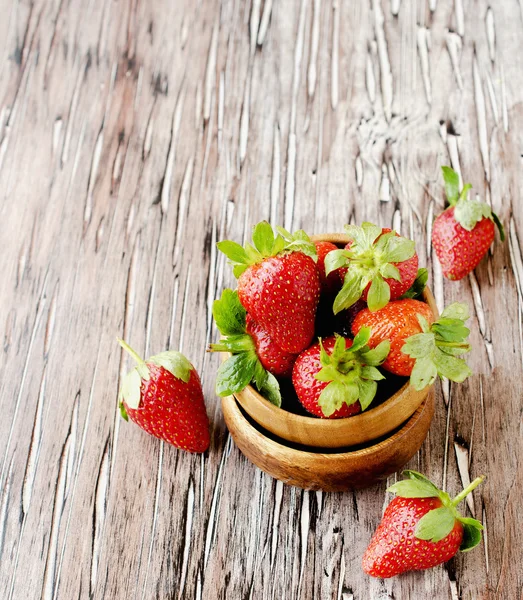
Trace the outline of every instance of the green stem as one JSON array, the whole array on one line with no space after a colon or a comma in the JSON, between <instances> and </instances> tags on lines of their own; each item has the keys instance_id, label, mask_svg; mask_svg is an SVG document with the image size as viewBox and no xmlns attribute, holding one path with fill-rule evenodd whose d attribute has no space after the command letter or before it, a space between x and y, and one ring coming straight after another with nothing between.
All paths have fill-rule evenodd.
<instances>
[{"instance_id":1,"label":"green stem","mask_svg":"<svg viewBox=\"0 0 523 600\"><path fill-rule=\"evenodd\" d=\"M130 354L135 361L139 364L143 364L145 361L123 340L119 338L117 338L118 343L119 343L124 350Z\"/></svg>"},{"instance_id":2,"label":"green stem","mask_svg":"<svg viewBox=\"0 0 523 600\"><path fill-rule=\"evenodd\" d=\"M446 347L459 348L466 349L470 348L470 344L466 343L446 342L437 340L436 345L439 346Z\"/></svg>"},{"instance_id":3,"label":"green stem","mask_svg":"<svg viewBox=\"0 0 523 600\"><path fill-rule=\"evenodd\" d=\"M472 491L479 485L482 483L486 476L482 475L482 476L476 478L461 492L452 500L451 505L456 506Z\"/></svg>"}]
</instances>

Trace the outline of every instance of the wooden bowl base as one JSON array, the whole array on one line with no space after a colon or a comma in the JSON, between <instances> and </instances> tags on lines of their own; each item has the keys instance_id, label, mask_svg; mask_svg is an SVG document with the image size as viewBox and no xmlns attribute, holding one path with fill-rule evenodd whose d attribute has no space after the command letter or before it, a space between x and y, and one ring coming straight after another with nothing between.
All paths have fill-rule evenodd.
<instances>
[{"instance_id":1,"label":"wooden bowl base","mask_svg":"<svg viewBox=\"0 0 523 600\"><path fill-rule=\"evenodd\" d=\"M432 389L426 399L409 419L389 436L365 446L344 451L328 449L309 448L290 444L284 440L278 439L259 427L243 413L234 397L222 397L222 408L227 426L237 446L247 458L263 471L287 484L310 490L335 491L343 491L370 486L402 468L420 448L427 434L434 412L434 395Z\"/></svg>"}]
</instances>

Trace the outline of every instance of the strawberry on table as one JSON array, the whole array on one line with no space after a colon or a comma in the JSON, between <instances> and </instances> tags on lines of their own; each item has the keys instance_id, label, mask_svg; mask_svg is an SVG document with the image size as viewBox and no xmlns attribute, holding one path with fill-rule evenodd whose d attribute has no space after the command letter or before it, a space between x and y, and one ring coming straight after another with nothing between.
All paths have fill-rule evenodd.
<instances>
[{"instance_id":1,"label":"strawberry on table","mask_svg":"<svg viewBox=\"0 0 523 600\"><path fill-rule=\"evenodd\" d=\"M216 245L229 259L234 268L234 273L238 280L238 294L240 301L248 312L282 350L289 353L298 353L308 347L314 335L315 316L320 294L320 277L315 261L317 257L315 247L305 232L301 230L292 235L282 228L277 228L278 235L274 235L272 227L265 221L256 225L253 230L253 245L247 243L245 248L232 241L221 241Z\"/></svg>"},{"instance_id":2,"label":"strawberry on table","mask_svg":"<svg viewBox=\"0 0 523 600\"><path fill-rule=\"evenodd\" d=\"M484 480L483 476L477 478L453 499L445 492L439 489L423 475L414 471L405 471L404 475L410 477L391 486L388 490L397 494L386 509L379 525L363 557L362 564L364 571L373 577L388 578L408 571L428 569L449 560L460 550L464 552L471 550L481 541L482 524L477 519L462 517L455 507Z\"/></svg>"},{"instance_id":3,"label":"strawberry on table","mask_svg":"<svg viewBox=\"0 0 523 600\"><path fill-rule=\"evenodd\" d=\"M261 394L277 406L281 406L281 397L278 382L273 375L290 377L297 355L285 352L276 345L266 331L248 314L239 300L237 291L225 289L220 299L213 303L213 315L217 326L223 337L218 344L210 344L209 351L228 352L234 354L219 367L216 382L216 391L219 396L225 396L239 392L251 383L255 384Z\"/></svg>"},{"instance_id":4,"label":"strawberry on table","mask_svg":"<svg viewBox=\"0 0 523 600\"><path fill-rule=\"evenodd\" d=\"M119 397L119 404L122 417L126 420L130 419L148 433L181 449L191 452L203 452L208 449L210 441L209 426L200 379L193 366L184 355L176 351L166 351L144 360L122 340L117 341L136 360L136 365L123 379Z\"/></svg>"},{"instance_id":5,"label":"strawberry on table","mask_svg":"<svg viewBox=\"0 0 523 600\"><path fill-rule=\"evenodd\" d=\"M387 355L390 345L388 341L384 341L372 350L367 344L371 334L370 329L363 327L353 341L340 336L328 338L313 345L301 354L295 362L292 379L298 398L307 411L323 418L338 418L350 416L366 409L372 401L377 391L377 381L385 378L376 367L381 364Z\"/></svg>"},{"instance_id":6,"label":"strawberry on table","mask_svg":"<svg viewBox=\"0 0 523 600\"><path fill-rule=\"evenodd\" d=\"M460 280L475 268L487 252L495 237L495 225L499 230L501 241L505 239L504 230L499 218L486 203L468 199L468 192L472 185L467 184L459 192L459 175L449 167L442 167L446 193L450 206L434 220L432 234L432 244L441 265L444 276L451 280Z\"/></svg>"},{"instance_id":7,"label":"strawberry on table","mask_svg":"<svg viewBox=\"0 0 523 600\"><path fill-rule=\"evenodd\" d=\"M352 330L355 335L364 327L371 327L373 331L368 346L373 347L385 340L390 340L391 347L390 352L382 367L397 375L410 376L410 383L419 391L433 382L437 374L456 382L462 382L472 373L465 361L458 357L470 351L470 346L467 339L470 331L464 324L469 317L467 304L455 303L446 308L436 322L429 305L414 299L405 299L390 302L386 307L373 313L366 309L357 314L353 324Z\"/></svg>"},{"instance_id":8,"label":"strawberry on table","mask_svg":"<svg viewBox=\"0 0 523 600\"><path fill-rule=\"evenodd\" d=\"M333 307L334 313L350 307L359 299L363 298L372 312L384 307L391 300L401 297L412 285L416 278L418 267L418 259L413 241L400 236L395 232L387 228L383 229L369 222L364 222L361 227L346 224L345 229L351 240L344 249L330 252L325 259L326 274L339 268L344 277L343 287L336 297Z\"/></svg>"}]
</instances>

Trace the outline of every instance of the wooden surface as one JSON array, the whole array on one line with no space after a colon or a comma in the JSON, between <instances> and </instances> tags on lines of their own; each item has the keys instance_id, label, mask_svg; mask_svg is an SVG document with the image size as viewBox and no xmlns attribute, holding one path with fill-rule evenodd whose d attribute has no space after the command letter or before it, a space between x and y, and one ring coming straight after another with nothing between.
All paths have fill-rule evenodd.
<instances>
[{"instance_id":1,"label":"wooden surface","mask_svg":"<svg viewBox=\"0 0 523 600\"><path fill-rule=\"evenodd\" d=\"M0 0L0 228L2 273L0 327L0 595L1 599L102 598L290 599L522 598L523 530L517 519L523 499L521 405L522 357L523 211L521 207L523 2L515 0L354 0L177 0L46 0ZM429 437L411 464L454 492L470 478L485 472L487 480L468 505L487 526L484 544L432 571L384 581L368 579L360 570L360 559L387 501L384 484L353 494L319 494L284 486L262 474L243 457L228 437L213 386L219 357L205 354L206 343L217 337L211 322L211 301L233 279L213 243L224 236L238 240L260 219L313 232L340 231L344 222L370 219L416 238L421 264L427 263L438 305L461 299L471 304L474 377L461 386L437 386L436 413ZM144 355L170 347L184 350L202 374L214 439L204 457L179 453L120 420L116 411L118 380L128 366L114 336L123 336ZM428 243L432 219L444 207L439 166L452 163L504 220L509 238L463 282L444 282Z\"/></svg>"}]
</instances>

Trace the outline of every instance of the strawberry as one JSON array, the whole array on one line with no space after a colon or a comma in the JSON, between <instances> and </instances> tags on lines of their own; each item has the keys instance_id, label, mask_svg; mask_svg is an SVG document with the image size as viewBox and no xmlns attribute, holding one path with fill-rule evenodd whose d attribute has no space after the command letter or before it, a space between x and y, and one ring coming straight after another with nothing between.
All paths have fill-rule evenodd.
<instances>
[{"instance_id":1,"label":"strawberry","mask_svg":"<svg viewBox=\"0 0 523 600\"><path fill-rule=\"evenodd\" d=\"M404 475L410 477L391 486L388 491L398 494L387 507L380 523L362 559L363 570L372 577L387 578L412 570L421 570L433 567L449 560L460 550L464 552L469 551L481 541L482 524L477 519L462 517L455 507L484 480L483 476L477 478L452 500L447 493L440 490L423 475L414 471L405 471Z\"/></svg>"},{"instance_id":2,"label":"strawberry","mask_svg":"<svg viewBox=\"0 0 523 600\"><path fill-rule=\"evenodd\" d=\"M390 353L383 364L383 368L397 375L410 376L410 380L415 389L420 390L432 383L438 374L456 382L462 382L471 374L471 370L459 356L470 351L470 346L467 341L470 330L463 324L469 317L467 304L454 303L444 310L440 318L435 323L433 314L428 305L415 299L405 299L391 302L385 307L373 313L366 309L357 314L353 324L352 330L355 335L363 328L372 327L372 334L368 344L371 348L385 340L389 340L391 345Z\"/></svg>"},{"instance_id":3,"label":"strawberry","mask_svg":"<svg viewBox=\"0 0 523 600\"><path fill-rule=\"evenodd\" d=\"M135 360L137 364L124 378L119 395L119 404L122 417L126 420L130 419L148 433L178 448L192 452L204 452L208 449L210 441L209 426L200 379L195 369L185 356L175 351L166 351L144 360L122 340L118 340L120 344Z\"/></svg>"},{"instance_id":4,"label":"strawberry","mask_svg":"<svg viewBox=\"0 0 523 600\"><path fill-rule=\"evenodd\" d=\"M460 280L475 268L487 252L494 240L495 234L495 225L499 229L501 241L505 239L504 230L499 218L486 203L468 199L468 192L472 185L467 184L459 192L459 175L449 167L442 167L446 193L450 206L434 220L432 234L432 244L441 265L444 276L451 280Z\"/></svg>"},{"instance_id":5,"label":"strawberry","mask_svg":"<svg viewBox=\"0 0 523 600\"><path fill-rule=\"evenodd\" d=\"M253 339L258 357L264 368L274 375L284 377L290 377L297 355L285 352L278 347L261 325L256 322L251 315L247 314L246 319L246 330Z\"/></svg>"},{"instance_id":6,"label":"strawberry","mask_svg":"<svg viewBox=\"0 0 523 600\"><path fill-rule=\"evenodd\" d=\"M334 295L342 288L343 279L338 271L332 271L327 275L325 271L325 259L328 253L339 248L333 243L325 241L318 241L314 243L317 255L317 267L320 275L321 293L329 295Z\"/></svg>"},{"instance_id":7,"label":"strawberry","mask_svg":"<svg viewBox=\"0 0 523 600\"><path fill-rule=\"evenodd\" d=\"M314 344L300 355L295 363L292 376L293 384L299 400L308 412L323 418L334 418L347 417L366 409L372 401L377 391L377 381L385 379L376 366L382 363L388 352L390 345L387 340L371 351L367 344L371 334L370 329L364 327L352 341L339 336L329 338Z\"/></svg>"},{"instance_id":8,"label":"strawberry","mask_svg":"<svg viewBox=\"0 0 523 600\"><path fill-rule=\"evenodd\" d=\"M297 355L284 352L275 344L267 332L246 311L239 299L237 291L225 289L220 299L213 302L213 315L217 326L223 337L218 344L210 344L209 351L229 352L233 355L223 363L218 371L216 383L216 392L220 397L240 392L251 382L255 384L261 394L277 406L281 406L281 396L278 382L273 375L290 377Z\"/></svg>"},{"instance_id":9,"label":"strawberry","mask_svg":"<svg viewBox=\"0 0 523 600\"><path fill-rule=\"evenodd\" d=\"M351 240L344 249L330 252L325 259L326 274L340 268L344 283L334 302L333 309L336 314L342 310L351 307L360 297L366 300L371 311L376 311L383 307L392 299L398 298L410 288L416 279L418 263L414 242L400 236L387 228L383 229L371 223L364 222L361 227L346 224L345 229Z\"/></svg>"},{"instance_id":10,"label":"strawberry","mask_svg":"<svg viewBox=\"0 0 523 600\"><path fill-rule=\"evenodd\" d=\"M247 243L245 248L232 241L221 241L216 246L229 258L229 262L234 265L234 273L238 280L238 294L240 301L245 308L283 351L296 354L308 347L314 335L315 316L320 294L320 278L315 261L317 257L315 247L305 232L301 230L292 235L282 228L277 228L279 234L275 236L270 225L265 221L256 225L253 230L253 246Z\"/></svg>"}]
</instances>

